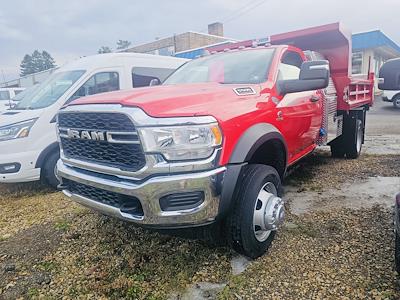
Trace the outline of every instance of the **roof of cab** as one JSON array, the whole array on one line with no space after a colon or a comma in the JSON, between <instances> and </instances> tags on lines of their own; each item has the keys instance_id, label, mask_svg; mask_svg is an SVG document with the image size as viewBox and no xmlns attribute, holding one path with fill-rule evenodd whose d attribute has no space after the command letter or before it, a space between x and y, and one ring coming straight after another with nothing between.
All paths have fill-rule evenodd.
<instances>
[{"instance_id":1,"label":"roof of cab","mask_svg":"<svg viewBox=\"0 0 400 300\"><path fill-rule=\"evenodd\" d=\"M63 71L68 70L87 69L95 67L100 67L106 65L120 65L124 59L133 59L148 60L164 62L168 62L172 64L176 63L176 67L177 67L187 61L187 59L178 58L167 56L161 56L149 54L135 53L107 53L103 54L99 54L83 57L65 64L58 70Z\"/></svg>"}]
</instances>

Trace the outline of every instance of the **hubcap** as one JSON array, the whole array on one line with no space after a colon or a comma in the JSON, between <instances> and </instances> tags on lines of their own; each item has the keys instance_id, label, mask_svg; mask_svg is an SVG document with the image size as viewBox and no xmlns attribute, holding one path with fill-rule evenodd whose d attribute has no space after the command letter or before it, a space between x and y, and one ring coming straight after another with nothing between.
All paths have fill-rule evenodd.
<instances>
[{"instance_id":1,"label":"hubcap","mask_svg":"<svg viewBox=\"0 0 400 300\"><path fill-rule=\"evenodd\" d=\"M395 106L400 107L400 98L398 98L394 100L395 102Z\"/></svg>"},{"instance_id":2,"label":"hubcap","mask_svg":"<svg viewBox=\"0 0 400 300\"><path fill-rule=\"evenodd\" d=\"M268 239L269 236L273 230L277 230L277 228L283 221L285 213L284 212L284 203L282 199L277 196L277 190L274 184L270 182L265 183L259 193L257 199L255 203L253 219L253 228L255 236L258 241L263 242Z\"/></svg>"}]
</instances>

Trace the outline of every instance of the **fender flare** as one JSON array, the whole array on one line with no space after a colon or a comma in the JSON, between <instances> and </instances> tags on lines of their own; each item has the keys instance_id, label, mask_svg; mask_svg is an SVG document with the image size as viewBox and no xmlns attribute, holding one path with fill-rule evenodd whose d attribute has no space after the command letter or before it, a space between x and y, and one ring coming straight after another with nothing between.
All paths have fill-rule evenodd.
<instances>
[{"instance_id":1,"label":"fender flare","mask_svg":"<svg viewBox=\"0 0 400 300\"><path fill-rule=\"evenodd\" d=\"M254 125L246 130L237 143L230 158L229 163L232 164L247 162L261 145L270 140L277 139L281 141L285 148L286 155L285 166L287 161L287 145L282 135L278 129L274 126L270 124L266 123L261 123Z\"/></svg>"},{"instance_id":2,"label":"fender flare","mask_svg":"<svg viewBox=\"0 0 400 300\"><path fill-rule=\"evenodd\" d=\"M280 131L273 125L266 123L259 123L248 128L242 135L236 145L231 155L223 181L221 196L219 206L219 218L226 216L230 209L238 180L241 174L242 168L247 165L249 160L261 145L270 140L280 140L285 148L285 167L287 163L287 145Z\"/></svg>"},{"instance_id":3,"label":"fender flare","mask_svg":"<svg viewBox=\"0 0 400 300\"><path fill-rule=\"evenodd\" d=\"M42 168L45 162L47 156L51 153L55 151L60 151L58 142L54 142L45 148L40 154L36 162L35 167L36 168Z\"/></svg>"}]
</instances>

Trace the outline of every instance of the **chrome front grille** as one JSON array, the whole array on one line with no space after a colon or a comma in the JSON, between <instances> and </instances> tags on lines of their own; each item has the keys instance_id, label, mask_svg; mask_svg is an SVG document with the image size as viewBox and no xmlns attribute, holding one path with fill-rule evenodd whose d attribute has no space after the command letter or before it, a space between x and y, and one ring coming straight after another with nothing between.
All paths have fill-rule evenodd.
<instances>
[{"instance_id":1,"label":"chrome front grille","mask_svg":"<svg viewBox=\"0 0 400 300\"><path fill-rule=\"evenodd\" d=\"M80 161L118 169L130 172L136 172L145 166L146 162L144 153L134 125L127 115L121 113L103 112L61 112L58 116L58 124L60 139L60 143L64 159L72 159ZM79 138L79 135L84 132L87 133L86 137ZM75 136L69 136L68 131L76 132ZM95 133L97 138L90 138L90 133Z\"/></svg>"}]
</instances>

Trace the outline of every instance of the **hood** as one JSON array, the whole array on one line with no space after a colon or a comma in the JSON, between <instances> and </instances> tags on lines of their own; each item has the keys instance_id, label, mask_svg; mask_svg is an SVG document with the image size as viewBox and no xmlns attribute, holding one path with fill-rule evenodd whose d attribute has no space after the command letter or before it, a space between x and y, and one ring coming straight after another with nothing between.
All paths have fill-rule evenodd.
<instances>
[{"instance_id":1,"label":"hood","mask_svg":"<svg viewBox=\"0 0 400 300\"><path fill-rule=\"evenodd\" d=\"M222 112L228 110L233 106L240 107L240 102L246 102L250 99L257 99L260 95L260 85L242 85L211 83L198 83L194 84L190 84L170 85L139 88L127 91L121 91L101 94L80 98L69 105L98 104L119 104L125 106L131 106L139 107L152 117L167 117L205 115L213 115L217 112Z\"/></svg>"},{"instance_id":2,"label":"hood","mask_svg":"<svg viewBox=\"0 0 400 300\"><path fill-rule=\"evenodd\" d=\"M36 118L39 118L43 111L43 109L38 109L36 110L7 110L0 113L0 127L20 122Z\"/></svg>"}]
</instances>

